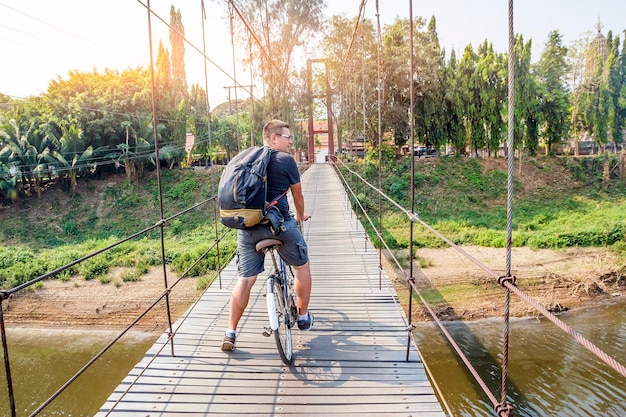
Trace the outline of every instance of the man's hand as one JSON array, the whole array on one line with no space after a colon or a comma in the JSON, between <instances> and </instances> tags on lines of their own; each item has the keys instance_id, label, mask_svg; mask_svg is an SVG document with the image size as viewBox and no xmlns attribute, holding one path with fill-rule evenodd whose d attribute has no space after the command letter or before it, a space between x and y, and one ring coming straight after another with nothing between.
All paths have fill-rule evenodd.
<instances>
[{"instance_id":1,"label":"man's hand","mask_svg":"<svg viewBox=\"0 0 626 417\"><path fill-rule=\"evenodd\" d=\"M298 216L296 216L296 220L299 221L306 221L310 219L312 217L308 214L306 213L305 212L301 218L298 218Z\"/></svg>"}]
</instances>

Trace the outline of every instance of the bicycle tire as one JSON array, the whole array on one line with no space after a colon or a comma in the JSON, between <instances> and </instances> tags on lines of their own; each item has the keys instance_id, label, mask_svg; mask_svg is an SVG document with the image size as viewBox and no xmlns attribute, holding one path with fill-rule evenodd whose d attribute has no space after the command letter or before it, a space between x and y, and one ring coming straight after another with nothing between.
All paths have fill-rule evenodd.
<instances>
[{"instance_id":1,"label":"bicycle tire","mask_svg":"<svg viewBox=\"0 0 626 417\"><path fill-rule=\"evenodd\" d=\"M273 293L275 301L275 308L278 321L278 326L274 333L277 349L282 360L285 365L291 365L293 362L293 348L292 337L290 327L291 314L289 304L287 301L289 295L287 290L285 264L280 260L281 268L280 275L276 274L274 281Z\"/></svg>"}]
</instances>

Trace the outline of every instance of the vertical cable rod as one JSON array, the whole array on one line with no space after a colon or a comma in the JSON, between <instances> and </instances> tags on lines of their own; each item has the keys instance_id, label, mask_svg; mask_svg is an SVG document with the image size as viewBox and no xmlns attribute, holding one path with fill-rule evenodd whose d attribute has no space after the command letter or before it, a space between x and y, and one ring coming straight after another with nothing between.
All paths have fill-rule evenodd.
<instances>
[{"instance_id":1,"label":"vertical cable rod","mask_svg":"<svg viewBox=\"0 0 626 417\"><path fill-rule=\"evenodd\" d=\"M211 126L211 111L210 102L208 94L208 90L209 86L208 81L208 74L207 61L203 59L204 67L204 78L206 101L207 130L209 147L209 157L211 165L210 174L210 180L213 187L216 184L213 154L213 148ZM217 220L218 216L218 203L216 198L213 203L214 227L216 247L217 266L218 272L219 288L222 289L221 260L221 256L219 244L219 232ZM202 33L203 53L206 57L206 34L205 30L206 10L204 0L201 0L201 21ZM217 194L217 190L212 189L211 192ZM251 91L251 98L252 96L252 89Z\"/></svg>"},{"instance_id":2,"label":"vertical cable rod","mask_svg":"<svg viewBox=\"0 0 626 417\"><path fill-rule=\"evenodd\" d=\"M169 289L167 278L167 265L165 253L164 222L162 175L161 171L159 151L157 110L156 101L156 89L152 38L151 11L150 0L147 0L147 6L149 41L150 70L151 80L151 89L153 121L153 129L155 153L157 177L159 200L159 224L161 248L162 267L163 271L164 288ZM169 298L169 291L165 297L166 308L170 338L173 332ZM174 346L174 341L171 337L171 354L175 357Z\"/></svg>"},{"instance_id":3,"label":"vertical cable rod","mask_svg":"<svg viewBox=\"0 0 626 417\"><path fill-rule=\"evenodd\" d=\"M415 163L413 154L414 144L414 65L414 33L413 10L413 1L409 0L410 55L409 98L409 109L410 141L411 145L410 149L411 161L411 176L410 187L411 213L415 213L415 194L414 190L415 172ZM415 283L414 272L413 248L414 232L414 222L410 221L409 242L409 283ZM409 304L408 308L409 320L406 356L406 361L409 360L412 323L413 289L413 285L409 285Z\"/></svg>"}]
</instances>

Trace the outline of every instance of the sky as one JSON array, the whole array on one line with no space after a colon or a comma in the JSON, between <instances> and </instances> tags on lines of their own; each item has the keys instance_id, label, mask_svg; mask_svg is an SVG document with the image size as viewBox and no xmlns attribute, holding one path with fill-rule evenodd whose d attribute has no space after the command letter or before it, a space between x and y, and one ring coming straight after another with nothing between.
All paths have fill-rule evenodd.
<instances>
[{"instance_id":1,"label":"sky","mask_svg":"<svg viewBox=\"0 0 626 417\"><path fill-rule=\"evenodd\" d=\"M108 0L104 1L68 0L0 0L0 92L18 98L45 93L51 80L68 78L69 71L101 71L107 68L119 70L149 65L150 59L146 0ZM622 31L626 29L626 0L519 0L514 3L514 31L533 41L533 61L538 60L550 30L559 30L565 47L585 36L595 35L598 18L602 23L605 36L609 30L623 37ZM428 19L434 14L441 46L449 53L454 48L460 54L469 42L475 48L487 38L500 53L508 50L508 0L413 0L412 5L413 16ZM228 86L234 85L233 73L241 85L250 84L250 74L240 62L242 56L247 53L247 45L237 46L234 71L226 0L205 0L206 17L204 21L207 55L213 63L207 63L210 107L228 100ZM200 0L151 0L151 8L168 23L171 5L180 10L187 39L202 51L202 17ZM392 23L395 18L409 18L411 0L379 0L381 26ZM186 43L186 71L189 84L198 83L204 87L204 64L199 53ZM358 14L360 0L327 0L326 16L341 15L351 18ZM157 18L151 17L153 52L155 59L159 40L170 48L168 28ZM376 22L376 0L368 0L365 4L365 16ZM249 94L238 88L240 97Z\"/></svg>"}]
</instances>

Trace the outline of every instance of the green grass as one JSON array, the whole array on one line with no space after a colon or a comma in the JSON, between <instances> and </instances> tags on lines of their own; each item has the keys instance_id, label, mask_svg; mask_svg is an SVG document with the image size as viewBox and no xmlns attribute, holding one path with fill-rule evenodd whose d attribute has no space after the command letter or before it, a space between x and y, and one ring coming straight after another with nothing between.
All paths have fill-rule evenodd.
<instances>
[{"instance_id":1,"label":"green grass","mask_svg":"<svg viewBox=\"0 0 626 417\"><path fill-rule=\"evenodd\" d=\"M122 177L106 179L108 186L99 188L89 181L82 182L77 194L72 196L61 190L47 190L41 200L33 197L2 208L0 234L0 287L10 288L49 272L155 224L159 218L158 185L153 173L134 183ZM537 248L560 248L574 246L609 246L619 255L626 259L626 190L616 179L609 185L601 183L602 162L600 158L562 159L537 158L524 161L523 168L528 180L515 179L513 230L513 245ZM415 164L415 212L427 223L457 244L503 247L506 242L506 173L485 161L468 158L432 158L426 163ZM156 229L56 275L58 279L68 279L74 274L108 283L111 268L126 267L121 281L140 280L150 267L162 264L160 231ZM216 238L213 205L209 203L198 207L164 225L165 259L178 275L187 271L198 258L212 246ZM206 171L164 170L162 179L164 218L168 217L212 196L219 175L210 176ZM408 217L383 199L382 233L391 250L409 248L410 229ZM403 159L384 168L382 189L403 207L410 208L410 174L408 160ZM197 285L202 289L214 279L217 260L216 247L190 271L188 275L200 277ZM444 247L448 245L417 222L414 226L414 247ZM368 209L372 218L377 222L378 198L376 194L353 182L353 189L359 190L359 199ZM229 260L236 248L236 234L230 233L219 245L221 262ZM366 172L370 182L378 184L378 166L356 166L358 173ZM373 243L379 247L374 231L366 225Z\"/></svg>"},{"instance_id":2,"label":"green grass","mask_svg":"<svg viewBox=\"0 0 626 417\"><path fill-rule=\"evenodd\" d=\"M626 190L616 177L608 184L602 183L602 158L537 158L523 161L524 176L515 175L513 187L513 207L512 242L514 246L528 246L534 248L560 248L578 246L612 246L616 253L622 253L626 236ZM415 212L423 220L456 244L502 247L506 246L507 212L507 184L506 161L487 161L470 158L445 157L432 159L425 163L416 163L414 176ZM404 159L383 169L383 191L407 210L411 207L410 199L410 160ZM406 215L383 199L382 235L391 249L408 248L410 243L409 220ZM414 247L446 247L446 243L417 222L413 231ZM378 195L371 191L360 191L359 200L368 208L370 217L378 221ZM364 169L361 165L354 168L360 173L366 172L368 181L378 185L377 166ZM352 175L345 173L354 189L362 190ZM366 227L374 244L378 246L378 240L370 225Z\"/></svg>"},{"instance_id":3,"label":"green grass","mask_svg":"<svg viewBox=\"0 0 626 417\"><path fill-rule=\"evenodd\" d=\"M5 244L0 247L0 288L11 288L33 279L117 242L155 224L159 220L158 184L153 175L134 183L123 178L115 185L98 192L91 182L83 183L74 197L60 190L48 192L42 200L28 199L4 208L0 238ZM111 282L111 269L115 267L129 268L121 274L121 282L137 281L153 266L162 264L160 232L158 228L76 265L54 277L65 280L76 274L87 280L96 279L105 284ZM211 247L216 238L213 203L207 203L164 224L165 260L178 275L188 270L198 257ZM169 217L211 196L214 188L207 172L164 170L162 178L164 217ZM197 285L202 288L212 281L217 264L217 253L214 247L198 264L188 272L188 276L202 276ZM231 232L219 245L221 262L227 262L234 252L237 237ZM220 236L224 228L219 227L217 232Z\"/></svg>"}]
</instances>

